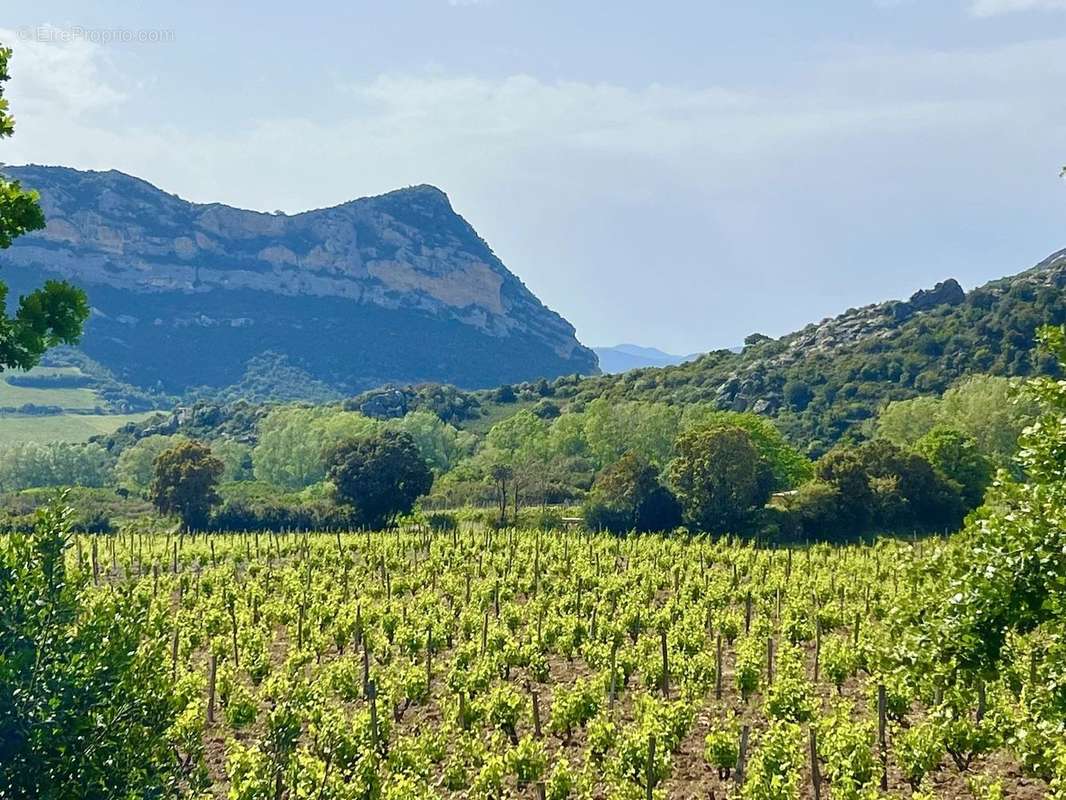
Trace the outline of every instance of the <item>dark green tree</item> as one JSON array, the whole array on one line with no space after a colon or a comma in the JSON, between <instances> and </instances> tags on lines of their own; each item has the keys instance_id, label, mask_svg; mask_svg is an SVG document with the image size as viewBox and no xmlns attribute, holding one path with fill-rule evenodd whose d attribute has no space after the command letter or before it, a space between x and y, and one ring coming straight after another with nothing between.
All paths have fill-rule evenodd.
<instances>
[{"instance_id":1,"label":"dark green tree","mask_svg":"<svg viewBox=\"0 0 1066 800\"><path fill-rule=\"evenodd\" d=\"M29 369L37 364L46 350L59 344L72 344L78 341L89 312L88 302L84 292L64 282L49 280L41 288L20 298L14 317L6 313L7 287L0 281L0 371L6 368ZM7 249L18 236L44 228L45 221L37 193L22 189L17 181L9 180L0 175L0 249ZM14 118L8 111L8 104L3 95L5 82L9 79L8 64L12 54L11 49L0 45L0 139L10 137L14 130Z\"/></svg>"},{"instance_id":2,"label":"dark green tree","mask_svg":"<svg viewBox=\"0 0 1066 800\"><path fill-rule=\"evenodd\" d=\"M981 504L986 489L992 481L994 470L991 460L979 450L977 443L972 437L951 428L937 427L918 440L915 445L915 450L925 457L934 467L960 486L967 509L972 509Z\"/></svg>"},{"instance_id":3,"label":"dark green tree","mask_svg":"<svg viewBox=\"0 0 1066 800\"><path fill-rule=\"evenodd\" d=\"M701 530L718 533L741 532L749 528L755 512L762 508L770 496L774 481L771 467L758 451L749 432L739 427L727 425L694 428L677 439L675 458L668 467L669 480L682 507L688 524Z\"/></svg>"},{"instance_id":4,"label":"dark green tree","mask_svg":"<svg viewBox=\"0 0 1066 800\"><path fill-rule=\"evenodd\" d=\"M596 478L583 511L586 527L592 530L607 530L615 533L661 531L671 530L681 523L681 508L672 492L660 483L658 470L631 450L618 461L604 469Z\"/></svg>"},{"instance_id":5,"label":"dark green tree","mask_svg":"<svg viewBox=\"0 0 1066 800\"><path fill-rule=\"evenodd\" d=\"M0 540L0 797L69 800L173 796L182 781L180 763L166 735L181 710L174 693L167 661L167 639L161 621L145 598L129 586L117 583L110 591L91 591L84 569L67 569L64 553L69 541L73 510L60 503L38 512L35 531L28 535L13 533Z\"/></svg>"},{"instance_id":6,"label":"dark green tree","mask_svg":"<svg viewBox=\"0 0 1066 800\"><path fill-rule=\"evenodd\" d=\"M391 524L397 515L411 512L417 499L432 489L433 475L410 435L401 431L385 430L366 437L341 444L330 452L327 458L328 478L333 484L338 502L353 507L362 525L373 528L380 528Z\"/></svg>"},{"instance_id":7,"label":"dark green tree","mask_svg":"<svg viewBox=\"0 0 1066 800\"><path fill-rule=\"evenodd\" d=\"M155 475L149 488L149 499L161 513L178 515L185 530L195 530L206 525L210 511L220 500L216 487L225 467L222 461L213 455L209 446L193 441L185 441L161 453L155 461Z\"/></svg>"},{"instance_id":8,"label":"dark green tree","mask_svg":"<svg viewBox=\"0 0 1066 800\"><path fill-rule=\"evenodd\" d=\"M855 447L841 446L824 456L815 466L816 477L837 490L842 504L836 517L841 525L851 525L854 534L868 533L871 526L883 530L907 530L918 529L935 530L954 529L961 523L964 512L960 486L949 479L920 454L880 438Z\"/></svg>"}]
</instances>

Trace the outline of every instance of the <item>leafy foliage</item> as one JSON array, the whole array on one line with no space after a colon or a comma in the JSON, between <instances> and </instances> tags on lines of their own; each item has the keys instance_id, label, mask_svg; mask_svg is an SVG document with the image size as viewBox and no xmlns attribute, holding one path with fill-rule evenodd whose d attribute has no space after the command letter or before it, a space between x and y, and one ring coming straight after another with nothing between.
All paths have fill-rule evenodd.
<instances>
[{"instance_id":1,"label":"leafy foliage","mask_svg":"<svg viewBox=\"0 0 1066 800\"><path fill-rule=\"evenodd\" d=\"M680 524L681 514L677 500L670 491L659 482L658 471L635 453L630 452L601 472L594 483L584 510L585 524L591 530L608 530L615 533L634 531L668 531Z\"/></svg>"},{"instance_id":2,"label":"leafy foliage","mask_svg":"<svg viewBox=\"0 0 1066 800\"><path fill-rule=\"evenodd\" d=\"M210 510L220 500L216 487L224 469L223 463L211 453L210 448L200 443L190 441L181 443L162 452L155 460L155 474L149 489L149 499L162 515L176 514L186 530L193 530L206 524Z\"/></svg>"},{"instance_id":3,"label":"leafy foliage","mask_svg":"<svg viewBox=\"0 0 1066 800\"><path fill-rule=\"evenodd\" d=\"M713 425L706 428L696 428L682 435L677 442L677 457L671 463L667 474L684 509L686 519L699 529L714 532L738 532L748 529L753 512L769 499L773 478L769 464L760 454L747 430L731 425Z\"/></svg>"},{"instance_id":4,"label":"leafy foliage","mask_svg":"<svg viewBox=\"0 0 1066 800\"><path fill-rule=\"evenodd\" d=\"M70 509L60 503L40 512L34 534L11 534L0 546L0 732L0 796L50 798L162 797L175 792L183 775L167 735L180 710L165 662L166 642L150 598L128 586L108 593L90 592L84 572L68 570L64 555L69 542Z\"/></svg>"},{"instance_id":5,"label":"leafy foliage","mask_svg":"<svg viewBox=\"0 0 1066 800\"><path fill-rule=\"evenodd\" d=\"M433 480L432 473L420 454L412 437L407 433L387 430L378 434L337 446L328 457L328 478L333 483L339 501L355 509L362 524L368 527L381 527L390 523L398 513L410 513L416 500L431 489Z\"/></svg>"}]
</instances>

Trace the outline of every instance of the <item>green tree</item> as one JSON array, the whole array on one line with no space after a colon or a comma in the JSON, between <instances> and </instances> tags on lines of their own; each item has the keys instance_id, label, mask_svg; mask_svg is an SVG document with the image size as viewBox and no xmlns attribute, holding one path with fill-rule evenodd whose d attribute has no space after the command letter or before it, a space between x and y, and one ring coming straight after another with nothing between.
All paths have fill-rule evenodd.
<instances>
[{"instance_id":1,"label":"green tree","mask_svg":"<svg viewBox=\"0 0 1066 800\"><path fill-rule=\"evenodd\" d=\"M207 521L211 508L218 503L217 484L224 470L223 462L213 455L209 447L199 442L187 440L161 453L155 461L155 476L149 488L149 499L162 514L173 514L178 516L186 530L193 530L204 525Z\"/></svg>"},{"instance_id":2,"label":"green tree","mask_svg":"<svg viewBox=\"0 0 1066 800\"><path fill-rule=\"evenodd\" d=\"M59 344L73 344L78 341L89 312L88 302L84 292L64 282L49 280L43 287L20 298L14 317L6 313L7 286L0 282L0 371L10 367L26 370L36 365L46 350ZM7 249L16 237L45 227L45 221L37 193L22 189L18 182L0 176L0 249ZM8 103L4 96L4 83L9 79L8 64L12 54L11 49L0 45L0 139L10 137L14 131L14 119L8 110Z\"/></svg>"},{"instance_id":3,"label":"green tree","mask_svg":"<svg viewBox=\"0 0 1066 800\"><path fill-rule=\"evenodd\" d=\"M387 421L386 428L406 432L412 437L424 460L436 471L443 472L451 468L464 456L472 452L474 445L473 436L466 432L461 432L451 425L446 423L437 415L428 411L413 411L398 419Z\"/></svg>"},{"instance_id":4,"label":"green tree","mask_svg":"<svg viewBox=\"0 0 1066 800\"><path fill-rule=\"evenodd\" d=\"M916 442L915 449L937 469L960 486L967 508L971 509L980 505L986 489L992 481L994 469L990 458L980 451L975 440L967 434L939 425Z\"/></svg>"},{"instance_id":5,"label":"green tree","mask_svg":"<svg viewBox=\"0 0 1066 800\"><path fill-rule=\"evenodd\" d=\"M252 459L252 448L244 443L229 439L222 439L211 443L211 451L224 465L222 479L226 481L242 481L251 480L253 476Z\"/></svg>"},{"instance_id":6,"label":"green tree","mask_svg":"<svg viewBox=\"0 0 1066 800\"><path fill-rule=\"evenodd\" d=\"M584 413L584 432L590 453L597 466L601 468L618 460L628 451L636 452L649 462L658 466L665 465L673 455L681 417L679 409L659 403L633 402L612 402L602 397L590 403Z\"/></svg>"},{"instance_id":7,"label":"green tree","mask_svg":"<svg viewBox=\"0 0 1066 800\"><path fill-rule=\"evenodd\" d=\"M1066 788L1066 745L1061 734L1066 725L1066 685L1062 680L1062 666L1066 661L1066 441L1066 383L1050 378L1029 379L1024 391L1043 411L1022 436L1018 457L1018 481L1003 472L938 570L945 578L916 596L921 602L900 610L893 657L896 662L938 678L939 684L957 684L972 694L975 684L1002 678L1013 687L1014 699L1010 704L1015 729L1026 733L1013 740L1028 767L1052 782L1061 791ZM1044 329L1042 341L1066 367L1066 326Z\"/></svg>"},{"instance_id":8,"label":"green tree","mask_svg":"<svg viewBox=\"0 0 1066 800\"><path fill-rule=\"evenodd\" d=\"M866 533L869 526L888 530L911 529L950 529L959 526L964 511L960 487L951 481L918 453L885 440L874 440L855 447L840 446L820 459L815 468L817 478L837 490L842 504L837 516L841 524L850 525L854 534Z\"/></svg>"},{"instance_id":9,"label":"green tree","mask_svg":"<svg viewBox=\"0 0 1066 800\"><path fill-rule=\"evenodd\" d=\"M0 491L17 491L31 487L75 486L98 487L106 485L112 478L112 459L104 448L97 443L37 442L22 442L0 448Z\"/></svg>"},{"instance_id":10,"label":"green tree","mask_svg":"<svg viewBox=\"0 0 1066 800\"><path fill-rule=\"evenodd\" d=\"M490 477L498 492L506 483L510 485L512 510L516 520L524 495L539 486L543 489L549 477L548 422L540 418L528 409L524 409L493 426L486 437L483 456L490 466ZM509 475L505 481L498 480L502 467ZM506 499L502 499L501 514L506 510Z\"/></svg>"},{"instance_id":11,"label":"green tree","mask_svg":"<svg viewBox=\"0 0 1066 800\"><path fill-rule=\"evenodd\" d=\"M66 569L64 555L69 542L72 510L61 503L39 512L33 535L11 534L0 539L0 797L69 800L171 796L182 778L167 733L179 713L168 666L162 620L152 613L153 606L127 587L119 586L108 592L92 592L82 571Z\"/></svg>"},{"instance_id":12,"label":"green tree","mask_svg":"<svg viewBox=\"0 0 1066 800\"><path fill-rule=\"evenodd\" d=\"M607 467L598 475L591 490L583 512L586 525L591 530L608 530L614 533L660 531L672 530L681 523L681 509L674 495L660 483L658 470L634 452L629 452L614 464Z\"/></svg>"},{"instance_id":13,"label":"green tree","mask_svg":"<svg viewBox=\"0 0 1066 800\"><path fill-rule=\"evenodd\" d=\"M1019 436L1031 424L1039 413L1039 406L1027 393L1018 391L1015 382L1005 378L985 375L976 375L964 380L944 393L942 406L937 422L957 429L973 437L981 451L992 459L997 466L1009 466L1017 452Z\"/></svg>"},{"instance_id":14,"label":"green tree","mask_svg":"<svg viewBox=\"0 0 1066 800\"><path fill-rule=\"evenodd\" d=\"M127 491L138 494L146 493L155 475L155 462L161 453L183 442L190 441L182 435L170 436L155 434L143 438L121 452L117 460L114 473L119 486Z\"/></svg>"},{"instance_id":15,"label":"green tree","mask_svg":"<svg viewBox=\"0 0 1066 800\"><path fill-rule=\"evenodd\" d=\"M373 435L342 444L333 449L327 457L328 478L334 486L338 501L353 508L364 526L380 529L390 524L398 514L409 513L417 500L432 489L433 475L410 435L402 431L384 430Z\"/></svg>"},{"instance_id":16,"label":"green tree","mask_svg":"<svg viewBox=\"0 0 1066 800\"><path fill-rule=\"evenodd\" d=\"M682 429L720 425L734 426L747 431L760 455L769 465L773 478L773 491L779 491L789 489L799 485L810 478L813 472L813 466L810 460L791 446L771 420L761 415L749 412L721 411L708 404L699 404L686 408L682 422Z\"/></svg>"},{"instance_id":17,"label":"green tree","mask_svg":"<svg viewBox=\"0 0 1066 800\"><path fill-rule=\"evenodd\" d=\"M935 428L941 415L942 401L939 397L926 396L900 401L890 402L881 412L876 421L876 435L900 445L911 446L921 438Z\"/></svg>"},{"instance_id":18,"label":"green tree","mask_svg":"<svg viewBox=\"0 0 1066 800\"><path fill-rule=\"evenodd\" d=\"M755 511L763 507L770 496L773 483L773 477L770 465L760 454L747 430L733 425L713 425L691 429L678 437L675 457L668 467L669 480L684 510L687 522L698 529L719 533L744 531L749 527Z\"/></svg>"},{"instance_id":19,"label":"green tree","mask_svg":"<svg viewBox=\"0 0 1066 800\"><path fill-rule=\"evenodd\" d=\"M346 412L336 408L320 407L286 406L272 410L259 424L259 439L252 455L255 477L279 487L294 490L302 489L325 479L327 470L327 456L333 448L344 442L367 436L381 429L382 423L356 412Z\"/></svg>"},{"instance_id":20,"label":"green tree","mask_svg":"<svg viewBox=\"0 0 1066 800\"><path fill-rule=\"evenodd\" d=\"M967 378L945 392L942 397L920 397L889 403L878 416L875 427L877 436L905 446L912 446L938 426L950 427L972 438L980 451L997 466L1009 466L1016 451L1019 435L1034 420L1038 410L1032 399L1016 391L1013 381L1003 377L980 375Z\"/></svg>"}]
</instances>

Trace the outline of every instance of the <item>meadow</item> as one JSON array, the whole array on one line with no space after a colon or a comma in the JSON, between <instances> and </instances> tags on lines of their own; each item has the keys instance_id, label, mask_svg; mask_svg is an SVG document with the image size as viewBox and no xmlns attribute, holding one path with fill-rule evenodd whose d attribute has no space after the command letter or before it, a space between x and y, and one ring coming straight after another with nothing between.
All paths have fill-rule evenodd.
<instances>
[{"instance_id":1,"label":"meadow","mask_svg":"<svg viewBox=\"0 0 1066 800\"><path fill-rule=\"evenodd\" d=\"M1045 797L1048 786L1024 774L1007 741L1018 690L1005 675L984 681L949 680L926 667L904 630L906 618L939 592L944 575L937 567L955 545L952 540L884 541L871 545L766 550L738 540L463 528L437 532L422 527L383 533L181 535L129 531L114 537L75 536L66 549L68 564L101 593L139 596L153 621L156 641L183 710L172 734L188 787L199 795L238 798L690 798Z\"/></svg>"},{"instance_id":2,"label":"meadow","mask_svg":"<svg viewBox=\"0 0 1066 800\"><path fill-rule=\"evenodd\" d=\"M129 422L139 422L151 416L152 411L130 414L92 414L70 413L47 415L0 415L0 447L25 442L65 442L74 443L85 442L94 436L111 434Z\"/></svg>"}]
</instances>

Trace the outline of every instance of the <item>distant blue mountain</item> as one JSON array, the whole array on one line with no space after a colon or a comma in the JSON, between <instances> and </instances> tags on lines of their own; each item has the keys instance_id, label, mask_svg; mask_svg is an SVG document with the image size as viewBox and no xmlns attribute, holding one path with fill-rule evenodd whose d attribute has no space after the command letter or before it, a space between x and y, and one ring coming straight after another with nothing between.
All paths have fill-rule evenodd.
<instances>
[{"instance_id":1,"label":"distant blue mountain","mask_svg":"<svg viewBox=\"0 0 1066 800\"><path fill-rule=\"evenodd\" d=\"M610 374L622 373L634 369L649 367L660 367L680 364L695 359L702 354L679 355L671 354L653 347L645 347L632 344L621 344L613 346L597 347L592 348L598 357L601 371Z\"/></svg>"}]
</instances>

